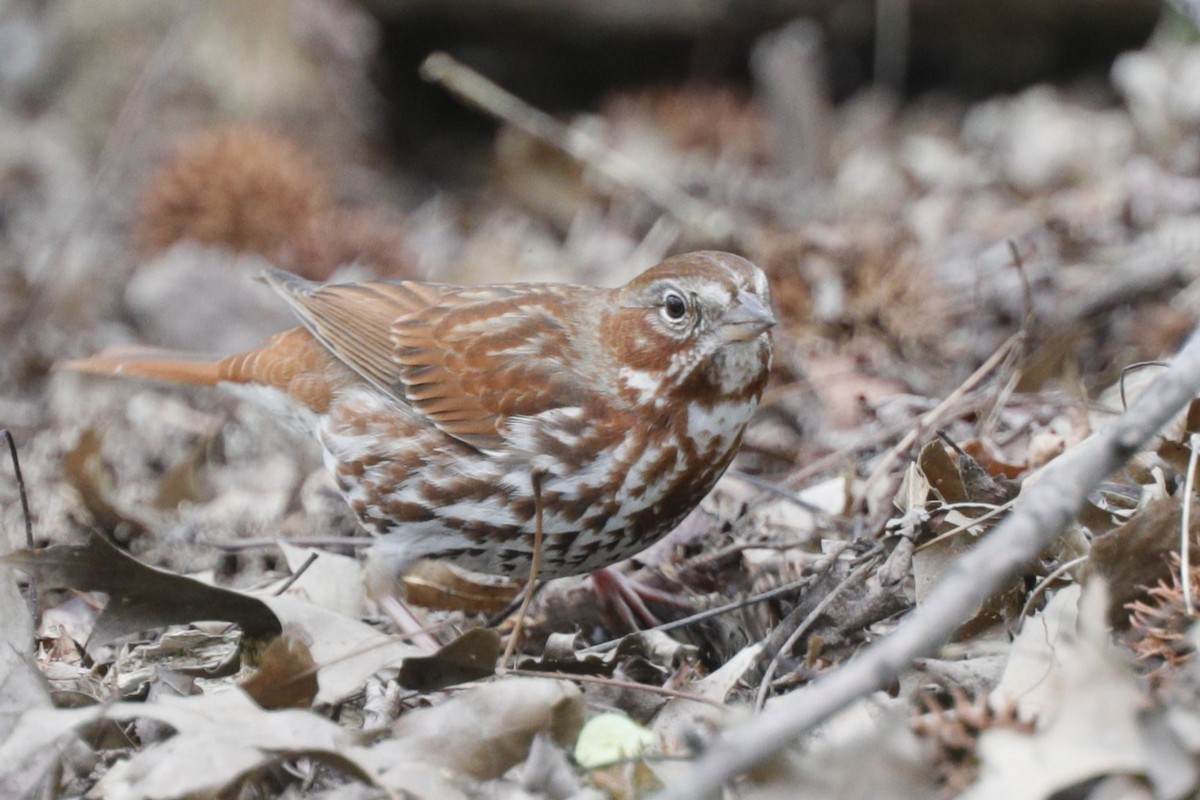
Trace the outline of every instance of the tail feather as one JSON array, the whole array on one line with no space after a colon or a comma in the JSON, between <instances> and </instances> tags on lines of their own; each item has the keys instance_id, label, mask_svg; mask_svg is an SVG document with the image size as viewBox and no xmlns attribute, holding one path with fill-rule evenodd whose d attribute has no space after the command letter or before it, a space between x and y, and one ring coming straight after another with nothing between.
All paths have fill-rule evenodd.
<instances>
[{"instance_id":1,"label":"tail feather","mask_svg":"<svg viewBox=\"0 0 1200 800\"><path fill-rule=\"evenodd\" d=\"M296 328L273 336L262 348L224 357L143 347L110 348L92 357L55 364L57 370L203 386L226 384L258 386L280 390L301 406L318 413L326 412L335 389L356 377L304 328Z\"/></svg>"},{"instance_id":2,"label":"tail feather","mask_svg":"<svg viewBox=\"0 0 1200 800\"><path fill-rule=\"evenodd\" d=\"M119 347L107 349L92 357L58 363L54 366L54 370L135 378L193 385L210 386L230 379L223 368L225 359L211 355L142 347Z\"/></svg>"}]
</instances>

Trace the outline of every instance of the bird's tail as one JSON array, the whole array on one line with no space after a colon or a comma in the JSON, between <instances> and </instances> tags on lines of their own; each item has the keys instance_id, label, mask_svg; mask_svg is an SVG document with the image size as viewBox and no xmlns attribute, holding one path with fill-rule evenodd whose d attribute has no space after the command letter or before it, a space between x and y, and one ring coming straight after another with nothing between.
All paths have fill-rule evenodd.
<instances>
[{"instance_id":1,"label":"bird's tail","mask_svg":"<svg viewBox=\"0 0 1200 800\"><path fill-rule=\"evenodd\" d=\"M273 336L261 348L223 357L150 348L132 347L108 349L92 357L55 364L56 370L204 386L228 384L279 389L301 406L317 413L325 413L334 391L352 376L305 328L296 328Z\"/></svg>"},{"instance_id":2,"label":"bird's tail","mask_svg":"<svg viewBox=\"0 0 1200 800\"><path fill-rule=\"evenodd\" d=\"M235 379L227 368L228 359L209 355L142 347L120 347L107 349L94 356L55 364L54 370L144 379L174 383L208 386Z\"/></svg>"}]
</instances>

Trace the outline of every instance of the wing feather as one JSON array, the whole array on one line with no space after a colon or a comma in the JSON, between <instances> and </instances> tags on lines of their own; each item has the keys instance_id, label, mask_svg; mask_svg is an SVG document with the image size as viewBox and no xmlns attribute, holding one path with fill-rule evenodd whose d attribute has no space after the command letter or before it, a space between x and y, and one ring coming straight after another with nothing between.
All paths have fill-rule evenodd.
<instances>
[{"instance_id":1,"label":"wing feather","mask_svg":"<svg viewBox=\"0 0 1200 800\"><path fill-rule=\"evenodd\" d=\"M580 371L581 358L568 320L594 288L554 285L464 287L412 282L373 282L319 285L277 270L264 278L288 302L309 331L338 358L377 388L408 404L442 431L480 449L498 449L503 443L502 431L509 416L533 416L551 409L582 404L590 379Z\"/></svg>"}]
</instances>

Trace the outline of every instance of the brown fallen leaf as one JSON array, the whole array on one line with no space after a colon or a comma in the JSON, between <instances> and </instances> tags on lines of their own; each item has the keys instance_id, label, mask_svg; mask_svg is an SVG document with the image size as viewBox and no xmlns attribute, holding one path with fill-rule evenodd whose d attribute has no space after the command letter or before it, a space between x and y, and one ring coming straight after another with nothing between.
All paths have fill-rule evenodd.
<instances>
[{"instance_id":1,"label":"brown fallen leaf","mask_svg":"<svg viewBox=\"0 0 1200 800\"><path fill-rule=\"evenodd\" d=\"M211 501L216 494L205 474L205 467L212 459L222 457L221 451L224 441L215 431L211 431L200 437L189 446L186 456L163 475L159 481L154 502L156 508L166 510L177 508L182 502L205 503Z\"/></svg>"},{"instance_id":2,"label":"brown fallen leaf","mask_svg":"<svg viewBox=\"0 0 1200 800\"><path fill-rule=\"evenodd\" d=\"M417 564L403 576L405 599L409 602L424 608L461 611L467 613L495 614L506 609L523 587L524 583L498 582L485 582L486 576L470 576L454 569L444 562L422 561Z\"/></svg>"},{"instance_id":3,"label":"brown fallen leaf","mask_svg":"<svg viewBox=\"0 0 1200 800\"><path fill-rule=\"evenodd\" d=\"M258 670L241 684L241 688L260 706L268 710L288 708L309 708L318 692L317 668L307 644L297 636L287 633L271 641L262 652Z\"/></svg>"},{"instance_id":4,"label":"brown fallen leaf","mask_svg":"<svg viewBox=\"0 0 1200 800\"><path fill-rule=\"evenodd\" d=\"M1001 451L989 440L974 438L961 443L962 449L978 462L992 477L1002 477L1016 480L1029 468L1027 464L1021 463L1014 463L1006 459Z\"/></svg>"},{"instance_id":5,"label":"brown fallen leaf","mask_svg":"<svg viewBox=\"0 0 1200 800\"><path fill-rule=\"evenodd\" d=\"M193 579L143 564L112 545L100 535L92 532L86 545L59 545L46 548L23 549L6 555L1 560L30 574L43 588L69 588L107 593L111 599L97 620L87 644L88 649L108 643L127 634L154 628L205 620L230 622L238 625L248 637L280 635L282 627L276 615L261 600L233 591L208 585Z\"/></svg>"},{"instance_id":6,"label":"brown fallen leaf","mask_svg":"<svg viewBox=\"0 0 1200 800\"><path fill-rule=\"evenodd\" d=\"M397 790L405 786L406 772L413 763L438 768L476 780L496 779L526 759L535 736L543 732L559 745L573 743L582 727L585 711L582 692L570 682L532 678L506 678L466 692L441 705L408 713L392 726L393 738L357 753L355 759L377 771L377 783Z\"/></svg>"},{"instance_id":7,"label":"brown fallen leaf","mask_svg":"<svg viewBox=\"0 0 1200 800\"><path fill-rule=\"evenodd\" d=\"M483 628L478 628L467 631L431 655L405 658L399 672L398 681L403 688L425 693L471 681L481 680L494 674L497 661L501 653L501 637L495 630Z\"/></svg>"},{"instance_id":8,"label":"brown fallen leaf","mask_svg":"<svg viewBox=\"0 0 1200 800\"><path fill-rule=\"evenodd\" d=\"M1090 583L1093 578L1103 578L1107 585L1109 598L1108 623L1117 631L1126 631L1130 624L1129 603L1149 600L1148 589L1170 578L1168 555L1177 549L1182 516L1181 502L1175 498L1163 498L1152 503L1130 518L1128 522L1093 540L1083 582ZM1191 535L1195 538L1200 530L1200 522L1193 518Z\"/></svg>"},{"instance_id":9,"label":"brown fallen leaf","mask_svg":"<svg viewBox=\"0 0 1200 800\"><path fill-rule=\"evenodd\" d=\"M966 502L968 498L959 467L941 442L935 439L928 442L922 449L918 458L918 464L932 488L936 490L945 503L954 504Z\"/></svg>"},{"instance_id":10,"label":"brown fallen leaf","mask_svg":"<svg viewBox=\"0 0 1200 800\"><path fill-rule=\"evenodd\" d=\"M993 477L983 465L955 442L940 432L939 437L959 455L958 469L967 500L971 502L1002 505L1016 497L1019 487L1006 477L1001 476Z\"/></svg>"},{"instance_id":11,"label":"brown fallen leaf","mask_svg":"<svg viewBox=\"0 0 1200 800\"><path fill-rule=\"evenodd\" d=\"M320 687L316 700L317 704L336 704L361 691L365 681L382 668L393 666L409 657L424 655L424 651L396 637L387 635L361 621L292 597L282 596L264 596L262 600L280 620L287 631L302 638L311 650L313 660L318 664L318 679Z\"/></svg>"}]
</instances>

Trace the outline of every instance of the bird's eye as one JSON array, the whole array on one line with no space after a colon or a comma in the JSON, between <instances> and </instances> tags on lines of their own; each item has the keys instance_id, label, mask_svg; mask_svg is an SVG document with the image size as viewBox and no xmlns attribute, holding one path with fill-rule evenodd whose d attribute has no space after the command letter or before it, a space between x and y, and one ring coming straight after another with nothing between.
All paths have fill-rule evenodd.
<instances>
[{"instance_id":1,"label":"bird's eye","mask_svg":"<svg viewBox=\"0 0 1200 800\"><path fill-rule=\"evenodd\" d=\"M683 297L676 293L672 292L666 295L664 299L664 310L667 318L673 321L677 321L683 319L687 311L687 306Z\"/></svg>"}]
</instances>

